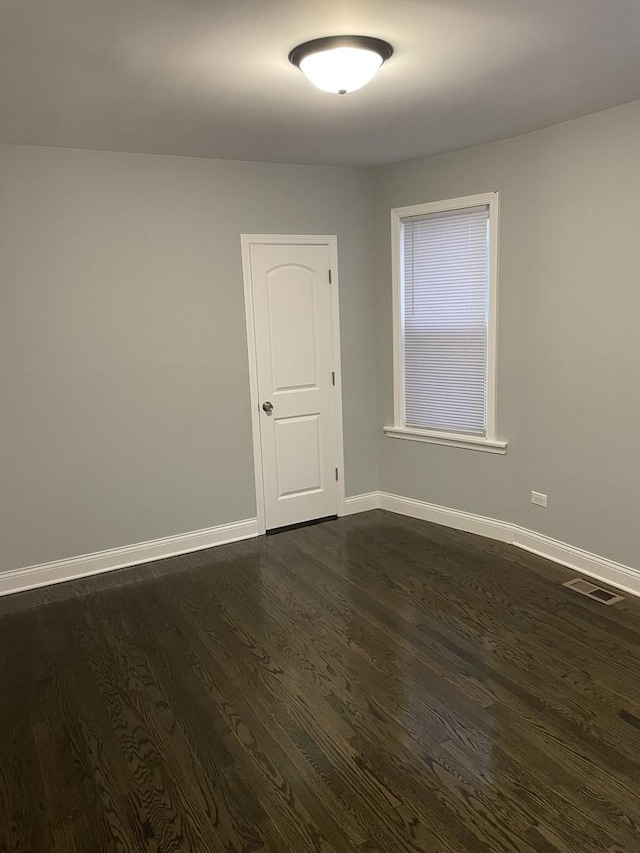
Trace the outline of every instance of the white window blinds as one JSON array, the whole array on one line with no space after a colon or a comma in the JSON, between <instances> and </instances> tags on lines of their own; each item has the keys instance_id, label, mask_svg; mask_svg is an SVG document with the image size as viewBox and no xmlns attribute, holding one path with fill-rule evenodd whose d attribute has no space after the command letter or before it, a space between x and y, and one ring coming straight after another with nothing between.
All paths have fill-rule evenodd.
<instances>
[{"instance_id":1,"label":"white window blinds","mask_svg":"<svg viewBox=\"0 0 640 853\"><path fill-rule=\"evenodd\" d=\"M487 366L489 302L489 206L481 206L406 218L402 222L403 278L403 330L405 426L428 430L465 433L485 437L487 426Z\"/></svg>"}]
</instances>

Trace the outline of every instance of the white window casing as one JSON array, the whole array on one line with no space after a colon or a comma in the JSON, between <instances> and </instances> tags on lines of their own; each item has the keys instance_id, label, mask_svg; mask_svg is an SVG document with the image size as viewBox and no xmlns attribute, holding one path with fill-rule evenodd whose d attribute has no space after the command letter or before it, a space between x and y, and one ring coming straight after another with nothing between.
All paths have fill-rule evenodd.
<instances>
[{"instance_id":1,"label":"white window casing","mask_svg":"<svg viewBox=\"0 0 640 853\"><path fill-rule=\"evenodd\" d=\"M387 436L502 454L506 453L507 443L496 438L496 347L497 327L498 193L489 193L392 210L393 319L394 325L394 426L384 428Z\"/></svg>"}]
</instances>

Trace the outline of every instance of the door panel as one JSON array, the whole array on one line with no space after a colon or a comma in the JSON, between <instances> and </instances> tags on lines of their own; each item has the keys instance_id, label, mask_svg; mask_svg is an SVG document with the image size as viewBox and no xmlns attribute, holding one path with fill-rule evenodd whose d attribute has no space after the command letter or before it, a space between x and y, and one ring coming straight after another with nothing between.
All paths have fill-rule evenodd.
<instances>
[{"instance_id":1,"label":"door panel","mask_svg":"<svg viewBox=\"0 0 640 853\"><path fill-rule=\"evenodd\" d=\"M258 385L260 402L260 435L262 448L266 527L270 529L337 513L337 486L335 472L337 464L335 388L332 382L333 363L331 297L329 280L330 254L328 245L282 245L252 244L250 250ZM262 403L269 401L274 407L269 414L262 409Z\"/></svg>"},{"instance_id":2,"label":"door panel","mask_svg":"<svg viewBox=\"0 0 640 853\"><path fill-rule=\"evenodd\" d=\"M322 455L320 421L320 412L293 418L279 418L274 421L277 461L275 466L278 478L277 487L277 498L289 497L322 489Z\"/></svg>"},{"instance_id":3,"label":"door panel","mask_svg":"<svg viewBox=\"0 0 640 853\"><path fill-rule=\"evenodd\" d=\"M314 270L298 266L281 266L267 273L267 293L273 381L275 391L294 390L305 387L316 387L317 363L314 306Z\"/></svg>"}]
</instances>

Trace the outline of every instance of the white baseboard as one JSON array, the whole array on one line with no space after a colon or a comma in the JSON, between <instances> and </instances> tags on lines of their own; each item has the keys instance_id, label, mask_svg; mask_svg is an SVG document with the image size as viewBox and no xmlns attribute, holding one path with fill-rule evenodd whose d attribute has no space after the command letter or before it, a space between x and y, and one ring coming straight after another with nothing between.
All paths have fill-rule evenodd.
<instances>
[{"instance_id":1,"label":"white baseboard","mask_svg":"<svg viewBox=\"0 0 640 853\"><path fill-rule=\"evenodd\" d=\"M528 530L524 528L516 528L513 544L522 549L546 558L586 575L600 582L636 596L640 596L640 571L565 543Z\"/></svg>"},{"instance_id":2,"label":"white baseboard","mask_svg":"<svg viewBox=\"0 0 640 853\"><path fill-rule=\"evenodd\" d=\"M473 533L506 542L512 542L512 525L489 518L421 501L381 492L380 497L380 508L399 514L421 519L456 529Z\"/></svg>"},{"instance_id":3,"label":"white baseboard","mask_svg":"<svg viewBox=\"0 0 640 853\"><path fill-rule=\"evenodd\" d=\"M253 518L187 533L57 561L0 573L0 596L139 564L258 536L257 518Z\"/></svg>"},{"instance_id":4,"label":"white baseboard","mask_svg":"<svg viewBox=\"0 0 640 853\"><path fill-rule=\"evenodd\" d=\"M378 508L399 514L428 521L508 543L584 574L605 584L640 597L640 571L536 532L511 523L384 492L379 492L349 498L347 514Z\"/></svg>"},{"instance_id":5,"label":"white baseboard","mask_svg":"<svg viewBox=\"0 0 640 853\"><path fill-rule=\"evenodd\" d=\"M584 574L601 582L634 595L640 596L640 571L511 523L384 492L373 492L345 499L344 515L349 515L379 508L399 514L428 521L508 543ZM254 518L192 532L1 573L0 578L0 596L178 555L258 536L258 521Z\"/></svg>"},{"instance_id":6,"label":"white baseboard","mask_svg":"<svg viewBox=\"0 0 640 853\"><path fill-rule=\"evenodd\" d=\"M378 491L345 498L344 507L344 515L350 515L375 509L380 508L380 493Z\"/></svg>"}]
</instances>

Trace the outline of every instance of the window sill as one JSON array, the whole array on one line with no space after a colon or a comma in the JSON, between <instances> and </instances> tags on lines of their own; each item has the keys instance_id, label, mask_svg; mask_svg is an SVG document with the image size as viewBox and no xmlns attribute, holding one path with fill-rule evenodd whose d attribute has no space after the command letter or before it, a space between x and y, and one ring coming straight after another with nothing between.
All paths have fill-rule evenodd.
<instances>
[{"instance_id":1,"label":"window sill","mask_svg":"<svg viewBox=\"0 0 640 853\"><path fill-rule=\"evenodd\" d=\"M507 451L508 442L472 436L465 436L453 433L430 432L406 427L384 427L384 431L387 436L393 438L454 447L470 450L487 452L492 454L505 455Z\"/></svg>"}]
</instances>

